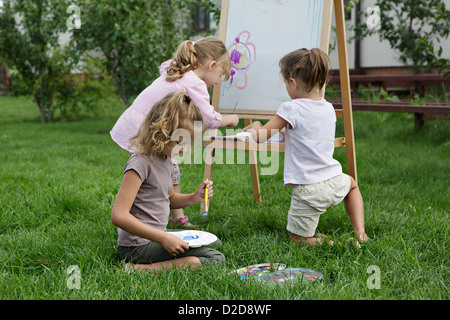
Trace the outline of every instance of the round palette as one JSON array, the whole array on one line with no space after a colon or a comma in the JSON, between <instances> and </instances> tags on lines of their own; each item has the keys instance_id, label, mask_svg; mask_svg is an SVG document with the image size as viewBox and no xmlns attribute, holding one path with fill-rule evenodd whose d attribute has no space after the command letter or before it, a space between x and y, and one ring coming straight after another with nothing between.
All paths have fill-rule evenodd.
<instances>
[{"instance_id":1,"label":"round palette","mask_svg":"<svg viewBox=\"0 0 450 320\"><path fill-rule=\"evenodd\" d=\"M324 277L322 273L314 270L303 268L288 268L283 270L279 270L274 272L259 275L257 279L265 284L272 285L277 284L281 285L288 284L293 285L300 282L306 283L313 282L317 280L320 280Z\"/></svg>"},{"instance_id":2,"label":"round palette","mask_svg":"<svg viewBox=\"0 0 450 320\"><path fill-rule=\"evenodd\" d=\"M211 233L203 231L193 230L184 230L182 231L167 231L169 232L182 240L187 242L189 243L189 247L193 248L197 248L199 247L208 245L218 240L217 236Z\"/></svg>"},{"instance_id":3,"label":"round palette","mask_svg":"<svg viewBox=\"0 0 450 320\"><path fill-rule=\"evenodd\" d=\"M262 274L271 272L284 269L286 268L286 264L276 263L266 263L262 264L258 264L245 267L234 271L236 273L241 277L239 278L247 278L253 276L257 276Z\"/></svg>"}]
</instances>

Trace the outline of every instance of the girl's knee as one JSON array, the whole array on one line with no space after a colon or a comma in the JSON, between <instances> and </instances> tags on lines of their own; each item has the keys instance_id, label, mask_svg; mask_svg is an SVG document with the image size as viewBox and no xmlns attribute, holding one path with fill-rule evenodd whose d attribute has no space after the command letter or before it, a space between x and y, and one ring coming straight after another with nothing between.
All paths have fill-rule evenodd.
<instances>
[{"instance_id":1,"label":"girl's knee","mask_svg":"<svg viewBox=\"0 0 450 320\"><path fill-rule=\"evenodd\" d=\"M214 255L211 258L212 260L218 264L224 263L226 261L226 257L220 252L216 252L218 253Z\"/></svg>"},{"instance_id":2,"label":"girl's knee","mask_svg":"<svg viewBox=\"0 0 450 320\"><path fill-rule=\"evenodd\" d=\"M207 257L202 257L201 261L202 263L202 265L209 265L213 263L218 264L224 263L226 260L225 256L221 253L221 252L217 251L213 253L208 255Z\"/></svg>"},{"instance_id":3,"label":"girl's knee","mask_svg":"<svg viewBox=\"0 0 450 320\"><path fill-rule=\"evenodd\" d=\"M351 176L349 176L350 180L350 191L354 189L358 188L358 185L355 179Z\"/></svg>"}]
</instances>

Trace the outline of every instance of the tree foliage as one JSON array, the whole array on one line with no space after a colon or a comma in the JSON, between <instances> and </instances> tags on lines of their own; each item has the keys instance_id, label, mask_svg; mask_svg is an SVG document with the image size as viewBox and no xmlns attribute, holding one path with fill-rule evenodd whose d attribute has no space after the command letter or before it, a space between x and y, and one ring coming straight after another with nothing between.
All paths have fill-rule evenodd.
<instances>
[{"instance_id":1,"label":"tree foliage","mask_svg":"<svg viewBox=\"0 0 450 320\"><path fill-rule=\"evenodd\" d=\"M399 54L399 59L403 64L413 66L415 73L420 73L436 63L448 65L448 60L442 60L439 54L442 53L442 47L438 52L434 52L434 48L444 39L448 38L450 31L450 12L445 8L445 4L440 0L406 0L402 1L388 0L377 0L375 4L380 9L379 22L379 28L372 28L365 23L356 27L356 31L363 37L378 33L380 40L387 40L392 48L396 50ZM370 13L364 12L366 22L369 14ZM352 0L352 5L359 0Z\"/></svg>"},{"instance_id":2,"label":"tree foliage","mask_svg":"<svg viewBox=\"0 0 450 320\"><path fill-rule=\"evenodd\" d=\"M118 0L80 0L73 2L81 8L81 16L82 24L81 29L73 29L73 43L80 52L96 52L105 57L105 66L113 79L119 94L127 107L129 106L131 97L137 94L150 84L159 74L158 66L165 60L170 58L181 41L189 38L193 33L190 9L201 2L197 0L130 0L126 1ZM213 2L203 0L203 4L213 8Z\"/></svg>"},{"instance_id":3,"label":"tree foliage","mask_svg":"<svg viewBox=\"0 0 450 320\"><path fill-rule=\"evenodd\" d=\"M16 72L38 105L41 115L41 122L51 122L55 108L59 109L63 115L69 116L82 106L92 106L97 93L104 93L104 88L95 83L94 73L104 74L105 70L111 78L126 107L130 105L132 97L138 94L158 76L160 63L172 56L179 43L193 35L194 31L190 10L201 4L208 11L218 13L213 0L26 0L3 0L3 5L0 11L0 59ZM72 6L79 11L78 19L79 24L69 28ZM72 75L76 69L86 72L83 83ZM69 36L69 43L61 44L60 37L63 33ZM87 61L91 61L90 66L96 66L96 71L91 68L85 68ZM93 96L89 99L83 96L86 92Z\"/></svg>"},{"instance_id":4,"label":"tree foliage","mask_svg":"<svg viewBox=\"0 0 450 320\"><path fill-rule=\"evenodd\" d=\"M25 87L29 90L38 106L41 116L41 123L52 122L54 95L64 82L64 77L68 74L76 62L76 55L67 47L62 47L59 43L59 36L65 27L65 20L56 18L65 12L65 7L61 1L55 0L4 0L0 17L0 58L9 66L16 69Z\"/></svg>"}]
</instances>

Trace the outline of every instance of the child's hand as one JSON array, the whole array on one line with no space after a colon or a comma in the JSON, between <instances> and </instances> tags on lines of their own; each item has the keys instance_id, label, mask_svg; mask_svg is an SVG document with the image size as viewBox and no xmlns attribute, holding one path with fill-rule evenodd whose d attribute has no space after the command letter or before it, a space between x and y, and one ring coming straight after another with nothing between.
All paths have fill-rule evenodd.
<instances>
[{"instance_id":1,"label":"child's hand","mask_svg":"<svg viewBox=\"0 0 450 320\"><path fill-rule=\"evenodd\" d=\"M236 115L230 115L230 123L226 126L230 128L235 127L238 125L239 121L239 117Z\"/></svg>"},{"instance_id":2,"label":"child's hand","mask_svg":"<svg viewBox=\"0 0 450 320\"><path fill-rule=\"evenodd\" d=\"M164 249L172 255L175 256L178 254L182 253L189 249L189 244L186 242L175 236L170 234L171 233L166 233L165 237L162 240L160 244L164 247Z\"/></svg>"},{"instance_id":3,"label":"child's hand","mask_svg":"<svg viewBox=\"0 0 450 320\"><path fill-rule=\"evenodd\" d=\"M257 121L253 122L249 125L244 128L243 131L245 132L250 130L251 129L257 129L262 127L262 125L260 121Z\"/></svg>"},{"instance_id":4,"label":"child's hand","mask_svg":"<svg viewBox=\"0 0 450 320\"><path fill-rule=\"evenodd\" d=\"M196 200L198 203L203 202L204 202L205 196L205 189L207 186L208 190L208 199L210 199L213 195L213 189L212 184L213 186L213 181L203 181L194 193L194 196Z\"/></svg>"},{"instance_id":5,"label":"child's hand","mask_svg":"<svg viewBox=\"0 0 450 320\"><path fill-rule=\"evenodd\" d=\"M249 125L244 128L243 131L251 133L252 137L255 141L258 141L258 136L257 129L260 129L262 126L261 122L257 121L256 121L254 122L253 122Z\"/></svg>"}]
</instances>

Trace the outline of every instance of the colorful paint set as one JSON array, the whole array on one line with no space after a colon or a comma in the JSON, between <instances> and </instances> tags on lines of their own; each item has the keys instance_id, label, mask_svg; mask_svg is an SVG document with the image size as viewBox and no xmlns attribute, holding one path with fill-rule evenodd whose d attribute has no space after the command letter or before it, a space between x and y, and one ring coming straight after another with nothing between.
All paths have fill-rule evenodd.
<instances>
[{"instance_id":1,"label":"colorful paint set","mask_svg":"<svg viewBox=\"0 0 450 320\"><path fill-rule=\"evenodd\" d=\"M269 263L262 264L258 264L249 266L233 271L235 273L242 279L254 278L262 283L270 286L279 285L294 285L300 283L309 283L323 279L323 275L321 272L305 268L286 268L286 264L276 263L271 264Z\"/></svg>"}]
</instances>

